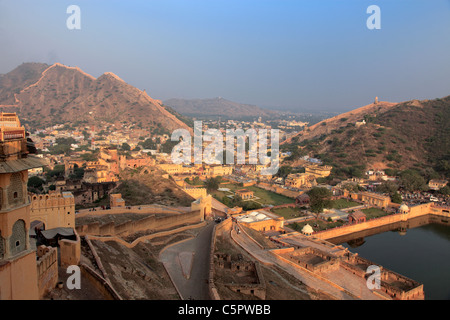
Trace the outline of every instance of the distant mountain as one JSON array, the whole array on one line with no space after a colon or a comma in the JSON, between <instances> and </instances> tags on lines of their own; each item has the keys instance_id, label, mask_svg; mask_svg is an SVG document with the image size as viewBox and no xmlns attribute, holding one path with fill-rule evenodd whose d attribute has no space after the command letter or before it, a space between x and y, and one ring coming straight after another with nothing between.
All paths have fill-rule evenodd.
<instances>
[{"instance_id":1,"label":"distant mountain","mask_svg":"<svg viewBox=\"0 0 450 320\"><path fill-rule=\"evenodd\" d=\"M186 124L176 117L176 113L167 111L161 101L153 99L145 92L130 85L111 72L107 72L99 77L95 78L76 67L70 67L57 63L51 66L38 63L25 63L8 73L0 76L0 105L2 111L16 111L22 119L36 128L67 122L75 123L96 124L100 120L112 123L134 124L144 129L162 129L170 132L179 128L188 128Z\"/></svg>"},{"instance_id":2,"label":"distant mountain","mask_svg":"<svg viewBox=\"0 0 450 320\"><path fill-rule=\"evenodd\" d=\"M216 98L208 99L171 99L164 101L164 103L183 115L194 117L215 117L219 116L230 119L237 119L253 117L269 117L279 113L275 111L260 108L254 105L243 104L230 101L220 97Z\"/></svg>"},{"instance_id":3,"label":"distant mountain","mask_svg":"<svg viewBox=\"0 0 450 320\"><path fill-rule=\"evenodd\" d=\"M380 102L368 105L320 122L302 132L296 136L283 143L283 148L291 150L300 155L307 154L316 156L337 168L350 172L354 169L381 169L390 168L402 170L412 168L427 173L431 178L436 172L443 176L450 177L450 96L439 99L418 101L414 100L400 103Z\"/></svg>"}]
</instances>

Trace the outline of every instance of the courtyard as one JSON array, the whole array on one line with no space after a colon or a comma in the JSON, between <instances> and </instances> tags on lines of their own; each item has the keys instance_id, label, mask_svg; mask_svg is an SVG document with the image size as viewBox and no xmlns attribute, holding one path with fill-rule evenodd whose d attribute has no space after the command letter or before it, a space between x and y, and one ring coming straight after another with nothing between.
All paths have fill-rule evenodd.
<instances>
[{"instance_id":1,"label":"courtyard","mask_svg":"<svg viewBox=\"0 0 450 320\"><path fill-rule=\"evenodd\" d=\"M275 206L285 204L294 203L294 199L289 198L285 196L254 186L248 186L244 188L253 192L254 198L243 201L252 201L257 203L264 207L271 206ZM242 189L243 187L236 184L228 184L220 186L219 190L213 191L211 194L220 200L225 196L229 197L233 197L236 191Z\"/></svg>"}]
</instances>

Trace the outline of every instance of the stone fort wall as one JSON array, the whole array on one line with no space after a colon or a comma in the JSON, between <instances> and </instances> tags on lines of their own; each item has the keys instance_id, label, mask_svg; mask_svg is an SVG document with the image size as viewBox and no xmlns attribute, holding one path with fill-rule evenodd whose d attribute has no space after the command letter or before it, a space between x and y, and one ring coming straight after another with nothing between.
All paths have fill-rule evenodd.
<instances>
[{"instance_id":1,"label":"stone fort wall","mask_svg":"<svg viewBox=\"0 0 450 320\"><path fill-rule=\"evenodd\" d=\"M203 214L199 211L193 211L186 213L160 217L152 216L135 221L128 221L119 225L115 225L113 222L102 225L98 222L77 226L76 229L77 233L81 236L87 235L110 236L118 235L125 236L141 231L150 230L156 230L154 231L168 229L185 224L191 224L203 221Z\"/></svg>"},{"instance_id":2,"label":"stone fort wall","mask_svg":"<svg viewBox=\"0 0 450 320\"><path fill-rule=\"evenodd\" d=\"M50 291L57 285L58 277L57 248L41 246L37 249L37 253L39 258L36 264L37 266L38 284L39 298L41 299Z\"/></svg>"},{"instance_id":3,"label":"stone fort wall","mask_svg":"<svg viewBox=\"0 0 450 320\"><path fill-rule=\"evenodd\" d=\"M89 209L84 209L79 211L76 215L77 219L79 217L91 216L95 215L116 214L130 213L137 214L180 214L185 212L183 211L172 208L157 205L151 206L146 205L144 206L132 206L118 207L105 210L101 209L97 209L96 211L89 211Z\"/></svg>"},{"instance_id":4,"label":"stone fort wall","mask_svg":"<svg viewBox=\"0 0 450 320\"><path fill-rule=\"evenodd\" d=\"M68 192L50 192L49 194L43 195L35 195L31 196L30 221L42 221L45 225L45 229L51 229L59 227L68 227L75 228L75 202L72 193Z\"/></svg>"}]
</instances>

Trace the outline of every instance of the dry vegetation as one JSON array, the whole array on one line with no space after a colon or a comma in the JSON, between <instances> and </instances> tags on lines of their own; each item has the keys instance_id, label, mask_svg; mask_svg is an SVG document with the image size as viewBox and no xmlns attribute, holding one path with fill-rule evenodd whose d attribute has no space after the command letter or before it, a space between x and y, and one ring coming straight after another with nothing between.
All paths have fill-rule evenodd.
<instances>
[{"instance_id":1,"label":"dry vegetation","mask_svg":"<svg viewBox=\"0 0 450 320\"><path fill-rule=\"evenodd\" d=\"M411 168L421 171L434 170L442 176L449 175L450 145L450 96L440 99L419 101L415 100L396 104L381 103L377 105L370 105L326 120L311 127L310 131L291 140L291 144L287 144L283 147L293 150L297 147L301 155L311 153L334 167L333 174L337 176L360 176L365 169L388 169L403 170ZM355 126L355 122L364 120L366 124L359 127Z\"/></svg>"},{"instance_id":2,"label":"dry vegetation","mask_svg":"<svg viewBox=\"0 0 450 320\"><path fill-rule=\"evenodd\" d=\"M121 193L127 205L134 206L134 205L157 204L178 207L189 207L194 199L181 190L172 180L163 178L163 173L159 170L155 168L150 173L147 168L142 168L140 169L131 169L121 172L121 182L114 192Z\"/></svg>"},{"instance_id":3,"label":"dry vegetation","mask_svg":"<svg viewBox=\"0 0 450 320\"><path fill-rule=\"evenodd\" d=\"M14 105L11 111L18 112L21 120L28 121L33 128L41 128L51 125L63 123L82 123L86 125L96 125L100 120L119 125L123 123L134 124L140 128L156 129L169 132L179 128L189 128L173 114L167 111L160 101L151 98L144 92L128 84L112 73L107 72L96 79L77 68L68 67L60 64L49 66L45 64L27 63L0 77L0 104L7 105ZM16 94L15 99L12 94Z\"/></svg>"}]
</instances>

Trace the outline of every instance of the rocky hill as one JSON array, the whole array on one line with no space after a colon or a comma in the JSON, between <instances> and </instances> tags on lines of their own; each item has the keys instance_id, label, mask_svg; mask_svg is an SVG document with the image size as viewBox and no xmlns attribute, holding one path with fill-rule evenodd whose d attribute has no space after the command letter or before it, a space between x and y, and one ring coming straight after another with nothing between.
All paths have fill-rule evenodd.
<instances>
[{"instance_id":1,"label":"rocky hill","mask_svg":"<svg viewBox=\"0 0 450 320\"><path fill-rule=\"evenodd\" d=\"M220 116L224 118L237 119L261 117L270 117L278 112L260 108L254 105L243 104L230 101L220 97L216 98L208 99L171 99L164 101L164 103L183 115L194 117L215 117Z\"/></svg>"},{"instance_id":2,"label":"rocky hill","mask_svg":"<svg viewBox=\"0 0 450 320\"><path fill-rule=\"evenodd\" d=\"M383 169L390 168L402 170L412 168L422 172L426 171L449 177L450 170L450 96L440 99L419 101L415 100L399 103L378 102L320 122L301 133L283 144L283 149L294 151L298 155L309 154L320 158L325 162L350 174L367 169Z\"/></svg>"},{"instance_id":3,"label":"rocky hill","mask_svg":"<svg viewBox=\"0 0 450 320\"><path fill-rule=\"evenodd\" d=\"M100 120L112 123L118 122L129 124L133 123L143 129L163 128L170 132L179 128L187 128L187 125L166 109L161 101L153 99L145 92L130 85L111 72L107 72L99 77L95 78L76 67L70 67L57 63L51 66L37 63L25 63L12 71L0 77L0 104L2 111L13 111L18 113L22 120L35 128L40 128L50 125L69 122L74 123L96 124Z\"/></svg>"},{"instance_id":4,"label":"rocky hill","mask_svg":"<svg viewBox=\"0 0 450 320\"><path fill-rule=\"evenodd\" d=\"M396 103L382 101L370 104L353 110L321 121L310 127L306 128L295 137L291 137L282 143L289 143L293 141L300 141L312 139L315 139L325 134L328 134L334 130L336 130L349 123L355 123L363 120L366 115L382 113L388 110L397 104L397 103Z\"/></svg>"}]
</instances>

